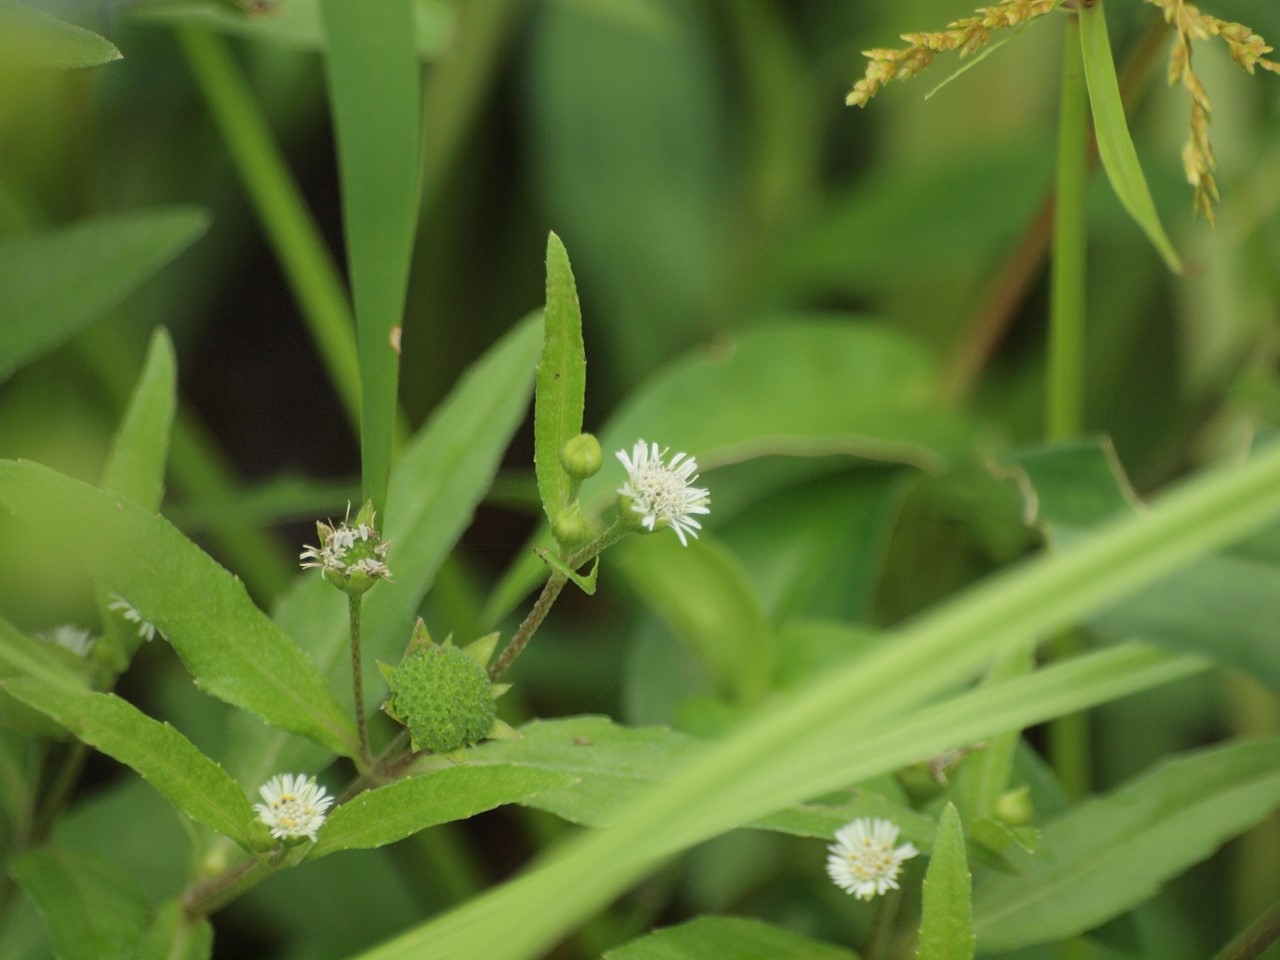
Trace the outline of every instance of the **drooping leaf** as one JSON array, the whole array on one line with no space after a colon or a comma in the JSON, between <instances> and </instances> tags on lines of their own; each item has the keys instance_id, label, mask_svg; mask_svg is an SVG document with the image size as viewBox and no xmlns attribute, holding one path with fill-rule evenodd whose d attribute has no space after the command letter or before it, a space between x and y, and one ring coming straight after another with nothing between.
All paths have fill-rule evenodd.
<instances>
[{"instance_id":1,"label":"drooping leaf","mask_svg":"<svg viewBox=\"0 0 1280 960\"><path fill-rule=\"evenodd\" d=\"M754 703L771 688L778 654L773 632L747 574L730 551L709 535L702 537L692 549L684 547L673 535L657 535L628 543L611 557L641 597L691 649L719 689L744 704Z\"/></svg>"},{"instance_id":2,"label":"drooping leaf","mask_svg":"<svg viewBox=\"0 0 1280 960\"><path fill-rule=\"evenodd\" d=\"M102 217L48 233L0 241L0 299L6 319L0 326L0 382L6 379L17 369L60 345L87 324L99 318L200 236L209 221L201 210L179 208L152 212Z\"/></svg>"},{"instance_id":3,"label":"drooping leaf","mask_svg":"<svg viewBox=\"0 0 1280 960\"><path fill-rule=\"evenodd\" d=\"M1083 804L1046 827L1035 855L1012 851L1008 854L1018 873L989 876L974 893L974 920L980 946L984 950L1003 950L1075 936L1123 913L1152 896L1163 883L1211 854L1224 841L1248 828L1280 806L1280 739L1236 743L1177 757L1104 797Z\"/></svg>"},{"instance_id":4,"label":"drooping leaf","mask_svg":"<svg viewBox=\"0 0 1280 960\"><path fill-rule=\"evenodd\" d=\"M959 814L954 805L948 804L940 818L937 837L923 886L921 923L917 960L973 960L975 937L973 930L971 902L971 876L968 868L964 836Z\"/></svg>"},{"instance_id":5,"label":"drooping leaf","mask_svg":"<svg viewBox=\"0 0 1280 960\"><path fill-rule=\"evenodd\" d=\"M247 846L246 831L255 814L240 787L223 770L173 727L150 718L116 695L56 688L26 678L5 681L5 689L28 705L43 712L71 731L77 738L129 766L196 821Z\"/></svg>"},{"instance_id":6,"label":"drooping leaf","mask_svg":"<svg viewBox=\"0 0 1280 960\"><path fill-rule=\"evenodd\" d=\"M179 899L163 904L139 944L131 960L208 960L212 956L213 942L213 929L207 917L189 917Z\"/></svg>"},{"instance_id":7,"label":"drooping leaf","mask_svg":"<svg viewBox=\"0 0 1280 960\"><path fill-rule=\"evenodd\" d=\"M1180 260L1162 226L1139 162L1126 119L1106 24L1103 0L1096 0L1078 10L1082 54L1099 155L1110 182L1122 205L1143 231L1170 269L1176 273L1181 271Z\"/></svg>"},{"instance_id":8,"label":"drooping leaf","mask_svg":"<svg viewBox=\"0 0 1280 960\"><path fill-rule=\"evenodd\" d=\"M361 376L361 456L364 500L371 500L384 517L397 409L400 334L416 225L420 174L420 65L415 47L412 0L383 0L377 4L350 0L319 0L327 50L326 65L338 152L344 231L357 328Z\"/></svg>"},{"instance_id":9,"label":"drooping leaf","mask_svg":"<svg viewBox=\"0 0 1280 960\"><path fill-rule=\"evenodd\" d=\"M120 59L122 55L116 47L105 39L90 31L55 18L35 8L6 0L0 3L0 68L69 69L92 67Z\"/></svg>"},{"instance_id":10,"label":"drooping leaf","mask_svg":"<svg viewBox=\"0 0 1280 960\"><path fill-rule=\"evenodd\" d=\"M544 346L537 369L534 413L535 467L539 491L548 522L553 522L561 509L568 505L572 480L561 465L560 454L565 443L582 432L586 376L586 358L583 340L581 311L574 279L567 252L555 232L549 234L546 255L546 300Z\"/></svg>"},{"instance_id":11,"label":"drooping leaf","mask_svg":"<svg viewBox=\"0 0 1280 960\"><path fill-rule=\"evenodd\" d=\"M856 954L842 947L801 936L783 928L749 918L707 915L677 926L661 928L605 953L602 960L715 960L720 957L738 960L856 960Z\"/></svg>"},{"instance_id":12,"label":"drooping leaf","mask_svg":"<svg viewBox=\"0 0 1280 960\"><path fill-rule=\"evenodd\" d=\"M61 960L130 960L146 928L147 903L129 876L108 860L49 846L27 851L12 863L10 871L22 890L35 902L45 919L57 957Z\"/></svg>"},{"instance_id":13,"label":"drooping leaf","mask_svg":"<svg viewBox=\"0 0 1280 960\"><path fill-rule=\"evenodd\" d=\"M315 846L308 855L311 860L340 850L375 848L401 840L431 826L467 818L505 804L524 802L540 792L566 787L574 781L573 776L536 768L510 765L476 766L462 765L408 778L361 794L334 810L322 828Z\"/></svg>"},{"instance_id":14,"label":"drooping leaf","mask_svg":"<svg viewBox=\"0 0 1280 960\"><path fill-rule=\"evenodd\" d=\"M312 738L332 750L349 756L357 749L354 729L310 659L253 603L241 583L162 518L131 503L31 462L0 461L0 505L27 523L37 524L45 535L83 563L94 576L123 598L170 641L202 689L234 705L254 712L268 722Z\"/></svg>"},{"instance_id":15,"label":"drooping leaf","mask_svg":"<svg viewBox=\"0 0 1280 960\"><path fill-rule=\"evenodd\" d=\"M440 566L469 523L475 509L492 480L511 437L526 412L541 338L541 316L534 315L521 322L489 351L461 378L445 401L408 444L397 462L388 492L389 522L383 533L390 542L387 558L395 582L382 585L365 596L363 622L365 659L397 662L408 640L417 611ZM345 699L350 688L346 597L315 575L302 577L281 600L273 614L281 628L303 646ZM248 717L232 717L232 749L227 765L246 783L260 783L282 767L313 767L323 759L323 754L282 733L265 728ZM281 763L289 740L289 763Z\"/></svg>"}]
</instances>

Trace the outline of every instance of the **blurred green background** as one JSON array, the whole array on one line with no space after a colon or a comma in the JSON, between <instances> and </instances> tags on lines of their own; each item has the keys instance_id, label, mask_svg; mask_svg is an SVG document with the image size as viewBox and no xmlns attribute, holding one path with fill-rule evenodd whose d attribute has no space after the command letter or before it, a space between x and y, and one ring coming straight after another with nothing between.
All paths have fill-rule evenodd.
<instances>
[{"instance_id":1,"label":"blurred green background","mask_svg":"<svg viewBox=\"0 0 1280 960\"><path fill-rule=\"evenodd\" d=\"M840 324L867 317L915 343L937 365L927 389L975 420L971 460L1041 438L1047 271L1042 216L1052 176L1062 22L1049 15L926 101L960 62L941 57L921 78L887 87L864 111L842 104L871 46L894 46L905 30L937 29L971 10L955 0L419 0L424 76L423 202L403 339L402 399L409 422L420 423L468 364L519 318L542 303L545 234L553 228L568 246L581 295L589 364L586 428L598 429L632 391L686 350L732 352L736 332L821 317ZM247 192L174 32L207 28L229 45L335 258L342 260L337 173L312 1L281 0L278 12L250 21L227 2L67 0L44 7L111 39L125 58L91 70L0 72L0 242L102 216L180 205L207 210L208 230L92 327L0 386L0 456L30 458L93 481L153 326L168 326L178 344L184 439L175 442L166 513L244 577L264 605L287 581L311 518L337 514L358 489L358 448ZM1187 125L1186 95L1163 84L1168 40L1156 9L1137 0L1112 0L1108 13L1118 64L1127 65L1135 140L1163 219L1188 265L1185 277L1171 277L1098 175L1090 196L1087 430L1108 436L1138 490L1150 489L1204 461L1242 451L1255 427L1280 422L1280 385L1275 378L1280 263L1280 77L1241 73L1218 44L1199 44L1195 62L1215 104L1213 131L1223 196L1216 230L1194 220L1179 156ZM979 483L921 481L914 471L824 459L718 470L712 526L765 585L782 565L815 588L785 593L769 613L838 616L867 626L889 625L1028 547ZM616 627L627 592L610 590L591 604L572 596L521 666L530 711L607 711L638 722L672 722L684 696L670 639L651 615ZM290 957L336 957L418 914L421 900L371 878L382 853L354 871L326 863L254 896L293 937ZM482 626L481 594L522 549L535 513L529 430L520 433L499 485L428 604L465 637ZM1128 774L1168 749L1224 731L1217 691L1200 681L1175 695L1113 709L1104 734L1125 760L1103 780ZM31 630L90 616L92 596L78 573L9 529L0 536L0 604L13 621ZM695 858L682 892L688 910L740 903L782 863L783 840L756 835ZM206 725L175 662L150 648L127 688L146 707L197 731ZM304 887L382 910L364 931L287 919ZM1206 11L1280 38L1280 7L1271 0L1211 0ZM1257 906L1197 930L1165 956L1198 956ZM672 889L638 895L637 915L661 915ZM807 923L797 895L759 909ZM573 634L602 633L600 657L581 658ZM819 545L790 557L777 546L800 530ZM420 883L429 851L394 861ZM488 850L495 875L521 859L510 851ZM101 823L114 799L104 796L87 822Z\"/></svg>"}]
</instances>

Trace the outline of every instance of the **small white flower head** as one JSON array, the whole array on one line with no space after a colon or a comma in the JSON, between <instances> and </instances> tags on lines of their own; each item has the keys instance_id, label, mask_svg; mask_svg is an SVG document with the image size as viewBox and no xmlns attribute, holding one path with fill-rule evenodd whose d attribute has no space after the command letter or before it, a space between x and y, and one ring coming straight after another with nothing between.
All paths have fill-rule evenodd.
<instances>
[{"instance_id":1,"label":"small white flower head","mask_svg":"<svg viewBox=\"0 0 1280 960\"><path fill-rule=\"evenodd\" d=\"M897 879L902 862L917 855L919 851L909 842L895 847L900 828L891 821L879 818L858 818L837 831L834 843L828 846L827 872L833 882L847 893L855 895L860 899L869 900L899 886Z\"/></svg>"},{"instance_id":2,"label":"small white flower head","mask_svg":"<svg viewBox=\"0 0 1280 960\"><path fill-rule=\"evenodd\" d=\"M65 624L56 627L46 633L39 634L43 639L58 646L62 647L81 657L87 656L97 639L88 630L75 625Z\"/></svg>"},{"instance_id":3,"label":"small white flower head","mask_svg":"<svg viewBox=\"0 0 1280 960\"><path fill-rule=\"evenodd\" d=\"M302 568L319 568L326 580L350 594L359 595L367 591L378 579L391 580L391 573L385 562L388 544L383 542L374 526L372 505L367 503L357 517L354 526L347 519L337 525L322 522L316 523L320 546L307 546L300 555Z\"/></svg>"},{"instance_id":4,"label":"small white flower head","mask_svg":"<svg viewBox=\"0 0 1280 960\"><path fill-rule=\"evenodd\" d=\"M629 457L625 450L616 454L628 473L627 481L617 490L621 497L620 510L634 512L641 526L651 532L667 525L674 530L683 545L687 545L686 535L696 538L701 525L693 515L709 513L709 491L692 485L698 478L696 460L682 452L676 454L667 465L663 461L667 450L639 439Z\"/></svg>"},{"instance_id":5,"label":"small white flower head","mask_svg":"<svg viewBox=\"0 0 1280 960\"><path fill-rule=\"evenodd\" d=\"M253 805L260 819L269 829L271 836L286 841L302 838L314 841L333 800L314 778L303 775L284 774L274 776L261 787L259 792L265 802Z\"/></svg>"},{"instance_id":6,"label":"small white flower head","mask_svg":"<svg viewBox=\"0 0 1280 960\"><path fill-rule=\"evenodd\" d=\"M149 641L153 640L157 633L157 629L154 624L144 620L135 608L123 597L118 594L111 593L112 600L108 605L107 609L120 614L125 620L137 625L137 635L142 639Z\"/></svg>"}]
</instances>

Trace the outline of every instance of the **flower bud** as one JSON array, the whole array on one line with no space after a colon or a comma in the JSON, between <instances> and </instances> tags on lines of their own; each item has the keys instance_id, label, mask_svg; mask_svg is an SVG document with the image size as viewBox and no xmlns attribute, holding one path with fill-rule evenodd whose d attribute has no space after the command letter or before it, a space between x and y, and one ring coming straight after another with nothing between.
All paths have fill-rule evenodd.
<instances>
[{"instance_id":1,"label":"flower bud","mask_svg":"<svg viewBox=\"0 0 1280 960\"><path fill-rule=\"evenodd\" d=\"M553 535L558 543L571 548L586 543L592 536L592 529L583 516L580 504L574 503L560 511L556 516L552 526Z\"/></svg>"},{"instance_id":2,"label":"flower bud","mask_svg":"<svg viewBox=\"0 0 1280 960\"><path fill-rule=\"evenodd\" d=\"M260 819L255 819L248 827L246 839L250 851L256 854L267 854L275 849L278 842L272 837L269 826Z\"/></svg>"},{"instance_id":3,"label":"flower bud","mask_svg":"<svg viewBox=\"0 0 1280 960\"><path fill-rule=\"evenodd\" d=\"M567 441L562 448L560 458L563 469L572 477L578 480L584 480L596 474L601 468L603 460L602 449L597 439L589 433L582 433Z\"/></svg>"},{"instance_id":4,"label":"flower bud","mask_svg":"<svg viewBox=\"0 0 1280 960\"><path fill-rule=\"evenodd\" d=\"M1015 827L1029 825L1033 816L1033 804L1030 794L1030 787L1025 784L1001 794L995 805L993 812L995 817L1007 825Z\"/></svg>"},{"instance_id":5,"label":"flower bud","mask_svg":"<svg viewBox=\"0 0 1280 960\"><path fill-rule=\"evenodd\" d=\"M366 592L380 579L391 580L391 574L384 560L388 546L373 525L374 513L371 502L366 502L359 512L354 525L344 522L336 526L325 523L317 523L317 532L320 542L319 547L307 547L301 555L302 566L319 568L325 580L352 596L359 596Z\"/></svg>"}]
</instances>

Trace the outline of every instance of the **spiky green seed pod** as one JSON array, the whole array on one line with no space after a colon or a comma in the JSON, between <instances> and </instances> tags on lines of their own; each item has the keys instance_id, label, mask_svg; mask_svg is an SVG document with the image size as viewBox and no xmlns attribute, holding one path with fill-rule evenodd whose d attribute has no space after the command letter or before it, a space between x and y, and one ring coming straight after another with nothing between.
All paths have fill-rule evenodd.
<instances>
[{"instance_id":1,"label":"spiky green seed pod","mask_svg":"<svg viewBox=\"0 0 1280 960\"><path fill-rule=\"evenodd\" d=\"M388 676L391 695L386 705L387 712L409 730L415 749L427 749L440 754L449 754L475 743L489 735L494 726L496 715L494 692L484 668L469 653L447 644L422 646L404 659Z\"/></svg>"}]
</instances>

